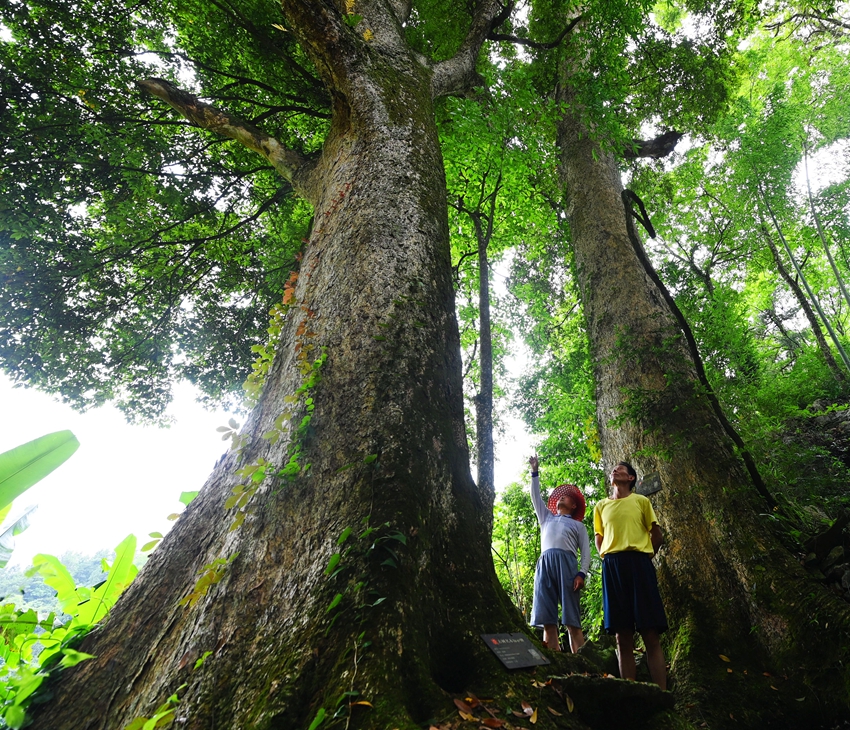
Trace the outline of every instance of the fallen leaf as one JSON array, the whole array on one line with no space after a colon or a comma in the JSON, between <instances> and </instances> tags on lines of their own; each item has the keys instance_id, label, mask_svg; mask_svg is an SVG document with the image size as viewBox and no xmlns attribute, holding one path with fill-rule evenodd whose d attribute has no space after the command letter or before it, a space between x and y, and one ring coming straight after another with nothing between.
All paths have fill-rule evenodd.
<instances>
[{"instance_id":1,"label":"fallen leaf","mask_svg":"<svg viewBox=\"0 0 850 730\"><path fill-rule=\"evenodd\" d=\"M733 673L733 670L731 668L727 668L727 673Z\"/></svg>"},{"instance_id":2,"label":"fallen leaf","mask_svg":"<svg viewBox=\"0 0 850 730\"><path fill-rule=\"evenodd\" d=\"M357 701L350 703L350 706L363 706L374 707L371 703L367 701L361 700L362 701Z\"/></svg>"},{"instance_id":3,"label":"fallen leaf","mask_svg":"<svg viewBox=\"0 0 850 730\"><path fill-rule=\"evenodd\" d=\"M538 718L537 709L535 709L529 720L531 724L536 724Z\"/></svg>"},{"instance_id":4,"label":"fallen leaf","mask_svg":"<svg viewBox=\"0 0 850 730\"><path fill-rule=\"evenodd\" d=\"M462 718L463 719L469 721L473 721L477 719L474 715L468 713L461 710L459 710L459 713Z\"/></svg>"},{"instance_id":5,"label":"fallen leaf","mask_svg":"<svg viewBox=\"0 0 850 730\"><path fill-rule=\"evenodd\" d=\"M527 702L522 700L521 705L525 714L529 716L534 712L534 710L531 705Z\"/></svg>"},{"instance_id":6,"label":"fallen leaf","mask_svg":"<svg viewBox=\"0 0 850 730\"><path fill-rule=\"evenodd\" d=\"M514 716L520 718L524 718L528 716L523 712L522 712L514 710L511 711Z\"/></svg>"},{"instance_id":7,"label":"fallen leaf","mask_svg":"<svg viewBox=\"0 0 850 730\"><path fill-rule=\"evenodd\" d=\"M465 702L459 699L453 699L454 703L459 710L468 714L472 713L472 707Z\"/></svg>"},{"instance_id":8,"label":"fallen leaf","mask_svg":"<svg viewBox=\"0 0 850 730\"><path fill-rule=\"evenodd\" d=\"M477 708L481 703L478 698L473 695L472 696L466 697L466 701L471 708Z\"/></svg>"},{"instance_id":9,"label":"fallen leaf","mask_svg":"<svg viewBox=\"0 0 850 730\"><path fill-rule=\"evenodd\" d=\"M734 715L731 713L729 713L729 715L730 719L735 720Z\"/></svg>"},{"instance_id":10,"label":"fallen leaf","mask_svg":"<svg viewBox=\"0 0 850 730\"><path fill-rule=\"evenodd\" d=\"M720 654L719 657L723 661L728 663L732 661L727 657L724 655Z\"/></svg>"},{"instance_id":11,"label":"fallen leaf","mask_svg":"<svg viewBox=\"0 0 850 730\"><path fill-rule=\"evenodd\" d=\"M563 714L555 710L551 707L547 706L547 710L552 714L559 717Z\"/></svg>"},{"instance_id":12,"label":"fallen leaf","mask_svg":"<svg viewBox=\"0 0 850 730\"><path fill-rule=\"evenodd\" d=\"M805 700L805 697L800 697L802 698L796 698L795 697L796 701L801 702Z\"/></svg>"},{"instance_id":13,"label":"fallen leaf","mask_svg":"<svg viewBox=\"0 0 850 730\"><path fill-rule=\"evenodd\" d=\"M499 728L504 725L504 721L497 718L489 717L481 720L481 724L489 728Z\"/></svg>"},{"instance_id":14,"label":"fallen leaf","mask_svg":"<svg viewBox=\"0 0 850 730\"><path fill-rule=\"evenodd\" d=\"M572 713L574 710L574 703L572 699L569 695L565 694L564 696L564 700L567 706L569 712Z\"/></svg>"},{"instance_id":15,"label":"fallen leaf","mask_svg":"<svg viewBox=\"0 0 850 730\"><path fill-rule=\"evenodd\" d=\"M773 676L768 672L763 672L763 676L769 677Z\"/></svg>"},{"instance_id":16,"label":"fallen leaf","mask_svg":"<svg viewBox=\"0 0 850 730\"><path fill-rule=\"evenodd\" d=\"M770 684L770 688L776 691L778 691L778 690L775 686L771 685Z\"/></svg>"}]
</instances>

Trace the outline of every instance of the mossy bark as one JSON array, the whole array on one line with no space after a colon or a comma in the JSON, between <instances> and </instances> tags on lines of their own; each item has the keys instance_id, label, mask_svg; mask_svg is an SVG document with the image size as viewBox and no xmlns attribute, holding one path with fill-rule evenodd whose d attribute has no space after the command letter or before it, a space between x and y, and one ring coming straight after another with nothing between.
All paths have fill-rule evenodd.
<instances>
[{"instance_id":1,"label":"mossy bark","mask_svg":"<svg viewBox=\"0 0 850 730\"><path fill-rule=\"evenodd\" d=\"M594 363L599 429L606 468L623 459L633 462L640 473L659 472L663 488L652 499L667 541L656 561L665 604L672 627L666 639L673 683L682 704L694 718L710 719L710 726L793 727L802 719L843 717L850 705L847 658L848 607L806 576L802 566L776 538L772 520L701 390L692 361L666 303L641 264L628 237L617 160L592 140L570 87L564 83L558 93L567 110L559 125L560 171L565 187L578 278ZM787 676L774 691L763 672Z\"/></svg>"}]
</instances>

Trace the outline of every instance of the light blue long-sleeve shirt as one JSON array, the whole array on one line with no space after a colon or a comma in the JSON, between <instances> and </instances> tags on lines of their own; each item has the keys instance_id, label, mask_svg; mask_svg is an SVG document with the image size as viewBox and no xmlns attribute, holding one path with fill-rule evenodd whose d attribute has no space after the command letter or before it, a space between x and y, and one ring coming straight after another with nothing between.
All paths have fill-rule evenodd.
<instances>
[{"instance_id":1,"label":"light blue long-sleeve shirt","mask_svg":"<svg viewBox=\"0 0 850 730\"><path fill-rule=\"evenodd\" d=\"M549 549L559 548L576 555L580 552L581 556L581 572L587 574L590 566L591 556L588 534L584 524L567 515L553 515L549 510L540 492L539 476L532 476L531 495L534 508L541 530L541 551L544 552Z\"/></svg>"}]
</instances>

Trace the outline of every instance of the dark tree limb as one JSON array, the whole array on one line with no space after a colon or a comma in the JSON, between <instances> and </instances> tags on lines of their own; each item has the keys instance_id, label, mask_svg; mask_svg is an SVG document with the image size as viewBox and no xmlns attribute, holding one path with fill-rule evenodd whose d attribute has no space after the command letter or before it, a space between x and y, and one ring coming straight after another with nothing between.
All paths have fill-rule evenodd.
<instances>
[{"instance_id":1,"label":"dark tree limb","mask_svg":"<svg viewBox=\"0 0 850 730\"><path fill-rule=\"evenodd\" d=\"M670 154L684 135L676 131L669 131L651 140L632 140L632 147L624 150L623 155L625 159L635 159L644 157L648 157L654 159L659 159Z\"/></svg>"},{"instance_id":2,"label":"dark tree limb","mask_svg":"<svg viewBox=\"0 0 850 730\"><path fill-rule=\"evenodd\" d=\"M274 168L280 174L298 190L306 174L312 169L315 163L310 159L298 152L285 147L277 140L246 121L199 100L197 97L180 89L164 79L150 78L135 83L139 88L164 101L195 125L234 140L264 157Z\"/></svg>"},{"instance_id":3,"label":"dark tree limb","mask_svg":"<svg viewBox=\"0 0 850 730\"><path fill-rule=\"evenodd\" d=\"M492 32L487 35L489 40L510 42L540 50L545 50L557 48L581 20L582 16L580 15L572 19L556 39L550 42L541 42L506 34Z\"/></svg>"},{"instance_id":4,"label":"dark tree limb","mask_svg":"<svg viewBox=\"0 0 850 730\"><path fill-rule=\"evenodd\" d=\"M654 238L654 230L640 198L632 190L623 190L622 197L625 212L627 232L637 257L666 302L682 331L693 361L697 375L712 408L724 431L735 444L750 475L754 486L770 508L777 508L777 503L761 476L755 461L740 436L727 418L707 377L701 356L694 336L689 324L681 311L649 260L634 227L635 212L631 204L634 200L638 203L645 220L638 218Z\"/></svg>"},{"instance_id":5,"label":"dark tree limb","mask_svg":"<svg viewBox=\"0 0 850 730\"><path fill-rule=\"evenodd\" d=\"M492 29L503 22L513 9L513 1L504 6L497 0L481 0L476 9L467 36L456 54L451 58L438 63L433 67L432 94L434 98L454 94L462 94L474 87L483 84L483 79L476 71L476 63L482 45Z\"/></svg>"}]
</instances>

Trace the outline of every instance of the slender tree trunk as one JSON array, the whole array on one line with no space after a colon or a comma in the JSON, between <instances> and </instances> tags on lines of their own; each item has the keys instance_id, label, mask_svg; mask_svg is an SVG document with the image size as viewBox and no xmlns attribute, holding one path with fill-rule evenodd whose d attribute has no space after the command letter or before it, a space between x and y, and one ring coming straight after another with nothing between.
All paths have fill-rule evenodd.
<instances>
[{"instance_id":1,"label":"slender tree trunk","mask_svg":"<svg viewBox=\"0 0 850 730\"><path fill-rule=\"evenodd\" d=\"M489 266L487 251L492 232L493 221L491 208L486 230L482 227L480 215L473 215L478 248L479 288L479 302L480 382L479 391L475 398L476 412L476 433L478 484L484 498L492 505L495 498L494 472L493 409L493 358L490 307ZM493 192L493 203L497 193Z\"/></svg>"},{"instance_id":2,"label":"slender tree trunk","mask_svg":"<svg viewBox=\"0 0 850 730\"><path fill-rule=\"evenodd\" d=\"M663 299L638 260L627 234L617 161L595 143L585 127L572 90L565 83L558 93L566 111L558 127L559 167L565 187L578 281L587 323L596 382L598 420L604 460L608 468L620 459L632 460L641 475L657 471L663 488L652 497L667 543L658 555L659 578L671 626L666 642L674 687L689 715L707 719L712 727L794 726L802 714L822 711L829 717L842 717L849 706L845 637L850 624L849 608L813 581L777 539L763 505L699 386L692 362ZM766 683L747 679L778 668L787 673L797 692L810 682L819 700L809 701L806 711L785 702Z\"/></svg>"},{"instance_id":3,"label":"slender tree trunk","mask_svg":"<svg viewBox=\"0 0 850 730\"><path fill-rule=\"evenodd\" d=\"M804 313L826 364L835 379L839 382L844 382L846 378L844 373L838 365L827 342L817 317L808 300L799 285L790 274L782 261L777 248L767 230L767 226L763 224L762 231L780 275L791 290L794 296Z\"/></svg>"},{"instance_id":4,"label":"slender tree trunk","mask_svg":"<svg viewBox=\"0 0 850 730\"><path fill-rule=\"evenodd\" d=\"M97 657L65 673L31 727L47 730L121 729L138 717L151 717L166 698L177 691L176 726L190 730L306 727L323 712L355 713L353 727L412 727L453 707L446 692L464 692L498 669L478 633L522 630L523 621L498 584L490 552L491 505L483 500L470 475L463 416L459 340L454 312L443 166L431 106L436 75L403 47L350 47L347 27L324 22L336 12L330 6L284 2L284 9L331 86L335 101L333 126L319 162L298 183L315 204L316 220L262 399L243 429L245 449L228 453L102 626L78 647ZM239 506L227 509L226 500L251 479L237 469L267 464L266 477L247 505L244 523L232 530ZM373 29L390 20L370 6ZM196 582L205 572L212 585L204 594ZM343 553L337 568L325 571L337 551ZM352 697L372 704L349 708ZM289 478L275 476L289 463ZM196 660L210 652L202 666L193 670ZM377 531L360 538L368 524ZM352 533L340 547L338 537Z\"/></svg>"},{"instance_id":5,"label":"slender tree trunk","mask_svg":"<svg viewBox=\"0 0 850 730\"><path fill-rule=\"evenodd\" d=\"M759 188L758 192L760 199L766 207L778 236L813 305L818 313L846 368L850 371L850 360L820 304L819 300L806 279L805 275L785 237L769 202L763 192ZM762 219L763 230L767 229Z\"/></svg>"},{"instance_id":6,"label":"slender tree trunk","mask_svg":"<svg viewBox=\"0 0 850 730\"><path fill-rule=\"evenodd\" d=\"M850 308L850 296L830 250L827 240L821 225L820 218L817 212L811 188L810 179L808 169L808 153L807 146L804 142L804 166L807 188L807 195L812 214L821 243L845 301Z\"/></svg>"}]
</instances>

